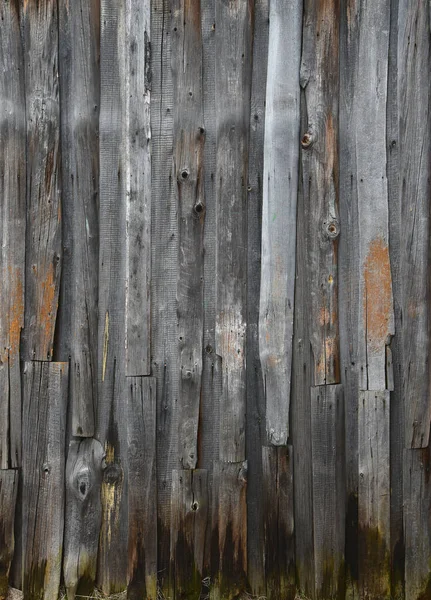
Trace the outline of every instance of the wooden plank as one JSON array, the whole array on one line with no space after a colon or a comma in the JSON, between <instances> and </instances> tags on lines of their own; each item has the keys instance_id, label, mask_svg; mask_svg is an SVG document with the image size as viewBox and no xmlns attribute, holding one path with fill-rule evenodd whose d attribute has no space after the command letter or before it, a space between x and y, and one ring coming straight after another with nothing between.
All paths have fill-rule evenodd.
<instances>
[{"instance_id":1,"label":"wooden plank","mask_svg":"<svg viewBox=\"0 0 431 600\"><path fill-rule=\"evenodd\" d=\"M203 113L202 80L202 43L200 2L177 0L173 3L172 65L174 92L174 187L177 205L179 241L176 296L177 310L179 389L179 458L181 467L195 469L197 462L197 440L202 374L203 348L203 238L205 209L203 159L205 136Z\"/></svg>"},{"instance_id":2,"label":"wooden plank","mask_svg":"<svg viewBox=\"0 0 431 600\"><path fill-rule=\"evenodd\" d=\"M229 463L215 462L213 470L213 484L211 538L211 581L210 596L211 600L233 600L246 590L247 584L247 516L246 490L247 478L247 461L240 463Z\"/></svg>"},{"instance_id":3,"label":"wooden plank","mask_svg":"<svg viewBox=\"0 0 431 600\"><path fill-rule=\"evenodd\" d=\"M263 187L262 232L262 258L259 321L259 349L265 386L266 404L266 423L268 442L276 445L286 445L289 434L289 418L292 354L296 253L296 216L299 164L300 95L299 76L302 30L302 2L277 0L270 3L268 61L266 98Z\"/></svg>"},{"instance_id":4,"label":"wooden plank","mask_svg":"<svg viewBox=\"0 0 431 600\"><path fill-rule=\"evenodd\" d=\"M264 497L264 507L263 511L264 523L264 555L266 590L266 596L269 600L294 599L296 594L294 539L293 481L293 449L291 445L285 448L262 447L262 468L263 474L262 485Z\"/></svg>"},{"instance_id":5,"label":"wooden plank","mask_svg":"<svg viewBox=\"0 0 431 600\"><path fill-rule=\"evenodd\" d=\"M151 377L138 377L128 379L128 430L127 434L129 487L128 504L129 533L128 538L128 598L135 600L142 598L156 600L157 594L157 492L156 469L156 379Z\"/></svg>"},{"instance_id":6,"label":"wooden plank","mask_svg":"<svg viewBox=\"0 0 431 600\"><path fill-rule=\"evenodd\" d=\"M313 524L315 575L315 597L324 599L344 597L344 556L345 534L345 475L343 466L344 454L344 402L342 385L315 386L311 390L312 463L313 479Z\"/></svg>"},{"instance_id":7,"label":"wooden plank","mask_svg":"<svg viewBox=\"0 0 431 600\"><path fill-rule=\"evenodd\" d=\"M126 96L126 133L127 173L126 177L127 243L126 324L126 375L150 375L150 292L151 270L151 150L150 99L152 79L151 68L150 13L150 1L129 0L126 4L127 34L126 78L128 92Z\"/></svg>"},{"instance_id":8,"label":"wooden plank","mask_svg":"<svg viewBox=\"0 0 431 600\"><path fill-rule=\"evenodd\" d=\"M172 474L172 509L171 532L171 585L174 592L173 598L182 600L199 598L202 588L204 557L208 525L209 503L208 492L207 471L201 469L174 470Z\"/></svg>"},{"instance_id":9,"label":"wooden plank","mask_svg":"<svg viewBox=\"0 0 431 600\"><path fill-rule=\"evenodd\" d=\"M89 596L93 594L96 576L98 544L102 512L100 497L104 463L104 449L98 440L89 438L80 440L74 439L70 442L66 466L66 492L63 573L68 600L74 600L75 596Z\"/></svg>"},{"instance_id":10,"label":"wooden plank","mask_svg":"<svg viewBox=\"0 0 431 600\"><path fill-rule=\"evenodd\" d=\"M57 2L53 0L44 0L40 2L23 2L22 19L24 38L24 48L27 136L27 219L26 252L25 327L23 331L22 359L27 360L52 360L62 256L61 198L60 117L58 59L58 23Z\"/></svg>"},{"instance_id":11,"label":"wooden plank","mask_svg":"<svg viewBox=\"0 0 431 600\"><path fill-rule=\"evenodd\" d=\"M417 599L430 597L431 591L431 567L430 563L431 549L431 532L429 518L431 506L430 470L431 460L429 447L421 449L404 449L404 516L405 568L404 572L405 580L405 597Z\"/></svg>"},{"instance_id":12,"label":"wooden plank","mask_svg":"<svg viewBox=\"0 0 431 600\"><path fill-rule=\"evenodd\" d=\"M1 3L0 10L2 33L0 41L0 145L2 150L0 154L0 270L2 281L0 292L0 301L2 308L0 319L0 359L1 363L0 388L0 412L2 416L0 427L0 468L20 467L21 455L21 388L19 366L19 350L21 330L24 324L24 309L25 237L26 218L25 187L25 110L23 57L20 33L20 26L17 2Z\"/></svg>"},{"instance_id":13,"label":"wooden plank","mask_svg":"<svg viewBox=\"0 0 431 600\"><path fill-rule=\"evenodd\" d=\"M399 109L399 155L400 199L401 259L400 272L403 288L401 300L403 320L402 339L402 388L405 399L405 447L419 448L428 446L431 414L431 400L429 366L430 331L428 270L430 223L429 206L431 165L429 159L431 148L429 137L426 133L430 118L430 92L431 78L428 67L431 55L430 28L430 11L426 3L411 4L405 0L400 0L398 24L398 87Z\"/></svg>"},{"instance_id":14,"label":"wooden plank","mask_svg":"<svg viewBox=\"0 0 431 600\"><path fill-rule=\"evenodd\" d=\"M25 598L52 600L58 597L60 581L63 543L65 469L65 431L68 383L68 363L46 362L26 362L23 371L23 506L22 529L23 551L23 592Z\"/></svg>"},{"instance_id":15,"label":"wooden plank","mask_svg":"<svg viewBox=\"0 0 431 600\"><path fill-rule=\"evenodd\" d=\"M63 297L70 315L70 346L68 350L70 357L71 435L90 437L94 434L94 413L97 402L97 321L98 246L99 140L98 136L100 95L99 84L100 6L96 0L88 2L81 0L71 3L64 0L59 3L59 36L61 83L61 138L62 160L62 192L64 223L68 230L72 251L69 256L65 254L65 269L70 271L70 290Z\"/></svg>"},{"instance_id":16,"label":"wooden plank","mask_svg":"<svg viewBox=\"0 0 431 600\"><path fill-rule=\"evenodd\" d=\"M5 600L8 592L10 568L14 554L15 540L14 526L15 522L15 510L17 497L19 474L18 470L0 470L0 599Z\"/></svg>"},{"instance_id":17,"label":"wooden plank","mask_svg":"<svg viewBox=\"0 0 431 600\"><path fill-rule=\"evenodd\" d=\"M358 520L359 550L359 581L361 598L390 598L390 455L389 437L390 397L389 391L365 391L360 393L358 417L359 445L359 490L358 494L359 510Z\"/></svg>"},{"instance_id":18,"label":"wooden plank","mask_svg":"<svg viewBox=\"0 0 431 600\"><path fill-rule=\"evenodd\" d=\"M339 46L339 0L330 0L316 4L313 0L306 0L304 7L304 19L300 83L305 92L305 113L307 117L307 124L301 140L302 150L302 172L307 230L307 270L310 293L310 338L314 362L314 385L340 383L338 304L338 263L337 254L340 225L338 210L338 102L339 80L338 74Z\"/></svg>"},{"instance_id":19,"label":"wooden plank","mask_svg":"<svg viewBox=\"0 0 431 600\"><path fill-rule=\"evenodd\" d=\"M236 462L245 460L245 401L246 282L247 234L246 191L249 105L251 82L252 42L252 2L227 2L216 0L216 59L215 82L217 93L216 114L217 136L216 201L217 219L216 294L217 299L216 328L216 352L222 358L223 380L223 390L220 402L220 460Z\"/></svg>"}]
</instances>

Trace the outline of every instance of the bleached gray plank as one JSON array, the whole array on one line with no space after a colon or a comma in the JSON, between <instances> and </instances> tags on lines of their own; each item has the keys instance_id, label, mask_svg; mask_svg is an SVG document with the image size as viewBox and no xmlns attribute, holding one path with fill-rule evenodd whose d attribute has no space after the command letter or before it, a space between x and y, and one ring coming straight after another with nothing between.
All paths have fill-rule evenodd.
<instances>
[{"instance_id":1,"label":"bleached gray plank","mask_svg":"<svg viewBox=\"0 0 431 600\"><path fill-rule=\"evenodd\" d=\"M23 460L22 465L23 487L22 510L23 575L23 592L25 598L38 598L46 600L53 600L58 597L61 574L61 565L63 544L65 470L65 430L68 384L68 363L46 362L25 362L23 372Z\"/></svg>"},{"instance_id":2,"label":"bleached gray plank","mask_svg":"<svg viewBox=\"0 0 431 600\"><path fill-rule=\"evenodd\" d=\"M365 391L360 393L358 416L359 462L358 521L359 553L359 586L361 597L373 599L390 598L390 446L389 442L390 426L390 393L386 391Z\"/></svg>"},{"instance_id":3,"label":"bleached gray plank","mask_svg":"<svg viewBox=\"0 0 431 600\"><path fill-rule=\"evenodd\" d=\"M223 388L220 403L220 460L238 462L245 459L245 375L247 228L246 198L248 133L250 106L252 43L252 7L250 2L227 2L216 0L216 62L215 77L217 98L216 109L217 141L216 196L217 224L216 287L217 308L216 319L216 353L222 358Z\"/></svg>"},{"instance_id":4,"label":"bleached gray plank","mask_svg":"<svg viewBox=\"0 0 431 600\"><path fill-rule=\"evenodd\" d=\"M4 470L0 469L0 599L5 600L8 592L10 567L14 555L15 541L14 524L15 526L15 514L18 486L19 474L18 470Z\"/></svg>"},{"instance_id":5,"label":"bleached gray plank","mask_svg":"<svg viewBox=\"0 0 431 600\"><path fill-rule=\"evenodd\" d=\"M56 321L62 254L60 122L58 55L58 19L57 2L53 0L43 0L39 2L23 2L21 15L24 41L24 51L27 139L26 145L27 153L27 199L25 318L22 354L23 360L52 360L54 333Z\"/></svg>"},{"instance_id":6,"label":"bleached gray plank","mask_svg":"<svg viewBox=\"0 0 431 600\"><path fill-rule=\"evenodd\" d=\"M302 152L302 175L306 229L306 263L309 292L310 341L312 348L314 364L314 385L340 383L338 304L338 238L340 234L340 226L338 200L338 121L339 69L339 1L335 0L316 3L312 0L306 0L304 4L303 37L300 80L305 94L304 114L307 122L301 138Z\"/></svg>"},{"instance_id":7,"label":"bleached gray plank","mask_svg":"<svg viewBox=\"0 0 431 600\"><path fill-rule=\"evenodd\" d=\"M259 348L265 387L266 403L266 425L269 444L286 445L289 434L289 418L291 375L296 253L296 217L299 165L300 94L299 75L302 28L302 1L290 0L276 0L270 3L268 61L266 97L263 188L262 231L262 258L259 321Z\"/></svg>"},{"instance_id":8,"label":"bleached gray plank","mask_svg":"<svg viewBox=\"0 0 431 600\"><path fill-rule=\"evenodd\" d=\"M64 303L61 320L66 311L69 317L68 330L70 341L68 352L71 361L70 386L71 435L89 437L94 434L94 415L97 399L97 316L98 268L99 140L98 136L100 99L99 80L100 8L96 0L71 2L60 0L59 5L59 39L61 82L62 201L65 226L68 230L64 238L70 238L72 253L64 255L64 268L70 277L70 289L61 291Z\"/></svg>"},{"instance_id":9,"label":"bleached gray plank","mask_svg":"<svg viewBox=\"0 0 431 600\"><path fill-rule=\"evenodd\" d=\"M94 591L96 576L98 545L102 513L102 509L100 497L104 462L104 449L98 440L87 438L82 440L73 439L69 445L66 467L66 491L63 574L68 600L74 600L75 596L91 596Z\"/></svg>"},{"instance_id":10,"label":"bleached gray plank","mask_svg":"<svg viewBox=\"0 0 431 600\"><path fill-rule=\"evenodd\" d=\"M202 42L200 2L191 3L184 0L177 0L173 3L172 36L172 63L174 94L174 188L177 205L179 242L176 297L177 305L178 364L179 374L179 460L183 468L195 469L198 457L197 443L202 374L203 350L203 237L205 208L203 158L205 137L203 114L202 79Z\"/></svg>"},{"instance_id":11,"label":"bleached gray plank","mask_svg":"<svg viewBox=\"0 0 431 600\"><path fill-rule=\"evenodd\" d=\"M150 1L128 0L126 4L126 19L127 41L125 82L127 91L126 96L126 121L125 144L126 158L127 264L126 306L126 374L136 376L150 374L150 293L151 271L151 151L150 98L152 81L151 66Z\"/></svg>"}]
</instances>

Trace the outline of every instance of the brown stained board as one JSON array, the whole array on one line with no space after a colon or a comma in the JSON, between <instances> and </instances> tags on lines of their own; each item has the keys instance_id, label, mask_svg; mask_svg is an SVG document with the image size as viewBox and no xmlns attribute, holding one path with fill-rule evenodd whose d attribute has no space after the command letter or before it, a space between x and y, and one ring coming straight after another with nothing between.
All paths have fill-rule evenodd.
<instances>
[{"instance_id":1,"label":"brown stained board","mask_svg":"<svg viewBox=\"0 0 431 600\"><path fill-rule=\"evenodd\" d=\"M371 599L390 598L390 472L389 441L390 393L386 391L365 391L360 393L358 418L359 455L358 526L359 548L359 587L361 597Z\"/></svg>"},{"instance_id":2,"label":"brown stained board","mask_svg":"<svg viewBox=\"0 0 431 600\"><path fill-rule=\"evenodd\" d=\"M128 546L128 598L135 600L141 599L156 600L157 594L157 492L156 469L156 379L151 377L135 377L127 379L128 404L128 427L127 434L129 485L128 502L128 517L129 523Z\"/></svg>"},{"instance_id":3,"label":"brown stained board","mask_svg":"<svg viewBox=\"0 0 431 600\"><path fill-rule=\"evenodd\" d=\"M404 449L404 500L405 564L405 598L416 600L429 598L431 594L431 567L430 563L431 549L431 533L429 516L431 507L430 470L431 464L430 447L421 449Z\"/></svg>"},{"instance_id":4,"label":"brown stained board","mask_svg":"<svg viewBox=\"0 0 431 600\"><path fill-rule=\"evenodd\" d=\"M70 271L70 288L67 295L62 291L62 302L67 305L70 321L69 326L70 344L69 351L71 366L70 377L71 435L90 437L94 434L95 409L97 404L97 333L98 269L99 234L98 228L99 190L99 141L98 136L100 96L99 84L100 5L96 0L70 2L63 0L59 3L59 35L61 86L62 197L65 228L70 229L65 237L71 237L71 255L65 252L64 269Z\"/></svg>"},{"instance_id":5,"label":"brown stained board","mask_svg":"<svg viewBox=\"0 0 431 600\"><path fill-rule=\"evenodd\" d=\"M217 139L216 200L217 215L216 220L217 241L216 262L216 353L222 359L223 388L220 400L220 460L238 462L245 459L245 419L246 385L245 357L246 339L247 200L247 159L251 82L253 7L251 0L227 2L216 0L216 54L215 83L217 92L216 113Z\"/></svg>"},{"instance_id":6,"label":"brown stained board","mask_svg":"<svg viewBox=\"0 0 431 600\"><path fill-rule=\"evenodd\" d=\"M175 600L194 600L200 597L202 587L206 537L210 530L208 521L209 511L208 482L208 474L206 470L198 469L174 470L172 474L171 561L171 587Z\"/></svg>"},{"instance_id":7,"label":"brown stained board","mask_svg":"<svg viewBox=\"0 0 431 600\"><path fill-rule=\"evenodd\" d=\"M172 34L172 65L174 92L174 188L177 205L179 245L177 268L177 317L179 388L178 402L179 418L179 460L183 468L195 469L198 458L197 439L202 376L203 348L203 239L205 208L203 166L205 133L203 117L202 76L202 43L200 3L189 0L177 0L173 3Z\"/></svg>"},{"instance_id":8,"label":"brown stained board","mask_svg":"<svg viewBox=\"0 0 431 600\"><path fill-rule=\"evenodd\" d=\"M46 362L25 362L23 370L23 462L22 467L23 487L22 510L23 570L23 592L25 598L51 600L57 598L59 591L63 545L65 469L65 432L68 386L68 363Z\"/></svg>"},{"instance_id":9,"label":"brown stained board","mask_svg":"<svg viewBox=\"0 0 431 600\"><path fill-rule=\"evenodd\" d=\"M15 540L14 526L15 522L15 509L17 497L19 475L18 470L11 470L0 470L0 599L5 600L8 590L10 568L14 554Z\"/></svg>"},{"instance_id":10,"label":"brown stained board","mask_svg":"<svg viewBox=\"0 0 431 600\"><path fill-rule=\"evenodd\" d=\"M430 179L431 171L430 156L431 146L428 133L430 122L430 87L431 79L429 68L431 54L430 29L430 12L427 3L412 3L400 0L398 22L398 71L400 196L401 262L402 295L400 299L403 317L401 354L402 358L402 390L405 397L405 447L410 448L427 447L429 442L431 407L429 364L430 341L429 274L430 247L429 242L430 228L429 199L431 190Z\"/></svg>"},{"instance_id":11,"label":"brown stained board","mask_svg":"<svg viewBox=\"0 0 431 600\"><path fill-rule=\"evenodd\" d=\"M303 40L300 81L305 93L305 104L304 109L307 121L306 129L302 133L302 175L307 227L306 231L307 255L306 262L310 293L310 339L314 362L314 385L339 383L340 379L338 304L338 238L340 234L340 224L338 208L338 104L339 82L339 0L328 0L316 3L312 0L304 0Z\"/></svg>"},{"instance_id":12,"label":"brown stained board","mask_svg":"<svg viewBox=\"0 0 431 600\"><path fill-rule=\"evenodd\" d=\"M240 463L215 463L213 469L212 515L211 522L211 584L209 595L211 600L233 600L246 590L247 584L247 502L246 497L247 475L247 461Z\"/></svg>"},{"instance_id":13,"label":"brown stained board","mask_svg":"<svg viewBox=\"0 0 431 600\"><path fill-rule=\"evenodd\" d=\"M21 454L21 390L19 360L19 347L21 330L24 324L24 307L25 243L24 245L26 220L25 185L25 107L23 58L20 34L20 26L17 4L12 2L1 3L0 12L2 34L0 40L0 205L0 270L1 276L0 303L2 308L0 319L0 468L15 467L20 466Z\"/></svg>"},{"instance_id":14,"label":"brown stained board","mask_svg":"<svg viewBox=\"0 0 431 600\"><path fill-rule=\"evenodd\" d=\"M311 390L312 461L313 483L313 519L315 578L315 597L326 599L344 597L345 500L344 447L344 402L342 385L315 386Z\"/></svg>"},{"instance_id":15,"label":"brown stained board","mask_svg":"<svg viewBox=\"0 0 431 600\"><path fill-rule=\"evenodd\" d=\"M99 128L100 132L100 204L99 285L98 362L98 399L95 436L102 444L106 453L106 463L101 490L102 506L102 523L99 544L97 576L97 584L106 595L122 591L127 587L127 464L126 431L127 420L123 417L126 400L125 349L126 231L126 156L124 149L124 118L127 77L125 54L127 46L126 25L126 7L111 0L103 0L101 4L101 41L100 58L101 95Z\"/></svg>"},{"instance_id":16,"label":"brown stained board","mask_svg":"<svg viewBox=\"0 0 431 600\"><path fill-rule=\"evenodd\" d=\"M82 440L74 439L69 444L66 466L66 491L63 574L68 600L74 600L75 596L91 595L94 590L96 575L98 543L101 523L102 510L100 498L105 454L102 446L98 440L87 438Z\"/></svg>"},{"instance_id":17,"label":"brown stained board","mask_svg":"<svg viewBox=\"0 0 431 600\"><path fill-rule=\"evenodd\" d=\"M133 376L150 375L150 293L151 271L151 150L150 99L152 80L151 68L150 1L127 0L127 48L126 65L127 89L126 100L127 104L126 145L127 162L126 166L127 244L126 326L126 375Z\"/></svg>"},{"instance_id":18,"label":"brown stained board","mask_svg":"<svg viewBox=\"0 0 431 600\"><path fill-rule=\"evenodd\" d=\"M289 421L294 303L296 239L296 215L299 167L300 97L299 75L302 31L302 2L277 0L270 3L265 125L262 226L262 257L259 322L259 349L265 388L266 404L266 423L268 442L275 445L286 445L289 434Z\"/></svg>"},{"instance_id":19,"label":"brown stained board","mask_svg":"<svg viewBox=\"0 0 431 600\"><path fill-rule=\"evenodd\" d=\"M294 599L296 594L294 538L293 479L293 450L292 446L278 448L270 447L262 447L262 481L264 500L263 514L264 522L264 559L266 590L266 599L271 600L285 600Z\"/></svg>"},{"instance_id":20,"label":"brown stained board","mask_svg":"<svg viewBox=\"0 0 431 600\"><path fill-rule=\"evenodd\" d=\"M59 81L58 62L58 17L56 0L42 0L38 2L23 2L21 15L24 45L25 85L27 133L27 200L25 319L23 336L22 359L27 360L52 360L59 290L62 254L61 179Z\"/></svg>"}]
</instances>

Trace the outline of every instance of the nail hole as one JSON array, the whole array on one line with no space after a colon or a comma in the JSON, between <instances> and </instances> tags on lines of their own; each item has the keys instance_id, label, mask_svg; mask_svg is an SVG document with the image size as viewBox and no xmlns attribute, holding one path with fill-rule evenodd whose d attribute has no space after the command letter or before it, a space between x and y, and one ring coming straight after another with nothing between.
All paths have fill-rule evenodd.
<instances>
[{"instance_id":1,"label":"nail hole","mask_svg":"<svg viewBox=\"0 0 431 600\"><path fill-rule=\"evenodd\" d=\"M181 177L184 181L185 180L189 177L189 174L187 170L185 168L181 173Z\"/></svg>"}]
</instances>

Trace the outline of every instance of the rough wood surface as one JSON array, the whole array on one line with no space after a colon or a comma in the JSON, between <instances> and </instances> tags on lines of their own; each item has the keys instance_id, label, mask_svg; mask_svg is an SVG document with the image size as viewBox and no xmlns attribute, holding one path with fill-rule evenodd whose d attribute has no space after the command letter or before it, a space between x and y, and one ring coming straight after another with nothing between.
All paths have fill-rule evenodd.
<instances>
[{"instance_id":1,"label":"rough wood surface","mask_svg":"<svg viewBox=\"0 0 431 600\"><path fill-rule=\"evenodd\" d=\"M262 226L262 258L259 321L259 347L266 395L266 423L268 442L276 445L286 445L289 434L289 418L290 398L296 255L296 217L299 165L300 96L299 75L302 28L302 2L277 0L270 3L268 59L266 98Z\"/></svg>"},{"instance_id":2,"label":"rough wood surface","mask_svg":"<svg viewBox=\"0 0 431 600\"><path fill-rule=\"evenodd\" d=\"M215 84L217 92L216 114L217 136L216 200L217 220L216 289L217 306L216 321L216 353L222 358L223 388L220 400L220 460L237 462L245 460L245 380L247 219L246 203L248 124L250 109L252 46L252 1L226 3L222 0L216 0L216 38L215 49L216 55Z\"/></svg>"},{"instance_id":3,"label":"rough wood surface","mask_svg":"<svg viewBox=\"0 0 431 600\"><path fill-rule=\"evenodd\" d=\"M202 588L205 546L207 533L209 533L208 519L209 513L209 505L207 471L201 469L189 470L174 470L172 476L172 490L171 545L171 586L176 600L192 600L200 596Z\"/></svg>"},{"instance_id":4,"label":"rough wood surface","mask_svg":"<svg viewBox=\"0 0 431 600\"><path fill-rule=\"evenodd\" d=\"M342 385L314 386L311 391L312 464L313 480L313 519L315 578L315 597L327 599L343 597L344 593L345 502L345 475L343 466L344 448L344 402Z\"/></svg>"},{"instance_id":5,"label":"rough wood surface","mask_svg":"<svg viewBox=\"0 0 431 600\"><path fill-rule=\"evenodd\" d=\"M156 470L156 379L151 377L134 377L128 379L128 427L127 434L129 483L128 506L129 533L128 538L128 597L132 600L143 598L150 600L156 600L157 594L157 493Z\"/></svg>"},{"instance_id":6,"label":"rough wood surface","mask_svg":"<svg viewBox=\"0 0 431 600\"><path fill-rule=\"evenodd\" d=\"M359 453L358 525L359 545L359 580L361 597L373 599L390 598L390 482L389 439L390 393L386 391L365 391L360 393L358 417Z\"/></svg>"},{"instance_id":7,"label":"rough wood surface","mask_svg":"<svg viewBox=\"0 0 431 600\"><path fill-rule=\"evenodd\" d=\"M52 360L59 290L62 253L60 125L58 54L58 21L57 2L53 0L43 0L39 2L23 2L21 15L24 40L24 51L27 139L26 145L27 169L27 195L26 270L25 301L25 323L23 338L22 359L27 360Z\"/></svg>"},{"instance_id":8,"label":"rough wood surface","mask_svg":"<svg viewBox=\"0 0 431 600\"><path fill-rule=\"evenodd\" d=\"M15 510L18 488L19 473L18 470L0 470L0 599L5 600L8 590L10 569L14 553L15 541L15 534L14 530L15 520Z\"/></svg>"},{"instance_id":9,"label":"rough wood surface","mask_svg":"<svg viewBox=\"0 0 431 600\"><path fill-rule=\"evenodd\" d=\"M203 117L202 76L202 43L200 3L187 0L177 0L173 3L172 36L172 62L174 93L174 188L177 205L179 245L176 294L177 310L179 389L179 459L182 467L194 469L197 463L197 442L202 374L203 350L203 237L205 208L203 160L205 133Z\"/></svg>"},{"instance_id":10,"label":"rough wood surface","mask_svg":"<svg viewBox=\"0 0 431 600\"><path fill-rule=\"evenodd\" d=\"M97 403L97 356L98 230L98 218L99 150L98 137L100 97L99 78L100 10L99 1L87 1L59 2L59 36L61 83L62 200L64 223L70 227L70 250L64 253L64 272L70 272L70 289L62 293L62 302L68 305L70 321L67 325L70 342L67 353L70 357L71 435L90 437L94 434L94 413Z\"/></svg>"},{"instance_id":11,"label":"rough wood surface","mask_svg":"<svg viewBox=\"0 0 431 600\"><path fill-rule=\"evenodd\" d=\"M126 32L127 37L126 68L126 106L127 122L125 136L127 162L126 166L127 254L126 317L126 374L133 376L150 375L150 293L151 271L151 151L150 98L152 81L151 64L150 0L129 0L126 4Z\"/></svg>"},{"instance_id":12,"label":"rough wood surface","mask_svg":"<svg viewBox=\"0 0 431 600\"><path fill-rule=\"evenodd\" d=\"M65 433L68 381L68 364L51 362L25 362L23 372L23 463L22 467L23 485L22 512L23 568L23 591L26 598L50 600L57 598L59 591L63 545L65 471Z\"/></svg>"}]
</instances>

